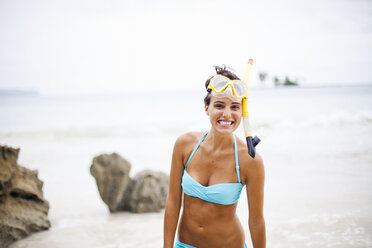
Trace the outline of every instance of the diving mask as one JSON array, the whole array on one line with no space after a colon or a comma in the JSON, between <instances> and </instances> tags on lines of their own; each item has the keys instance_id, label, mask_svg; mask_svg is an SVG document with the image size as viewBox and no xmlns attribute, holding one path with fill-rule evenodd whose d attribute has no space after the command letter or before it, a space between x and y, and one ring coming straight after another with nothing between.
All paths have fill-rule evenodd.
<instances>
[{"instance_id":1,"label":"diving mask","mask_svg":"<svg viewBox=\"0 0 372 248\"><path fill-rule=\"evenodd\" d=\"M241 99L247 96L248 96L248 88L246 84L240 80L232 80L222 75L217 74L211 78L208 88L212 90L216 93L220 93L225 90L230 86L232 92L235 97Z\"/></svg>"}]
</instances>

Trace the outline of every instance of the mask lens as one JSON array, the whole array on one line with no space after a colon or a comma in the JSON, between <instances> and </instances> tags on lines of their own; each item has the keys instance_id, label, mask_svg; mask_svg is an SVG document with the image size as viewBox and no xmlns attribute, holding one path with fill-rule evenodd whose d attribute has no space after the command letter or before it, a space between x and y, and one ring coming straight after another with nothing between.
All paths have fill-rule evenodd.
<instances>
[{"instance_id":1,"label":"mask lens","mask_svg":"<svg viewBox=\"0 0 372 248\"><path fill-rule=\"evenodd\" d=\"M215 76L212 81L211 84L216 91L218 92L222 90L229 82L224 78L219 76Z\"/></svg>"},{"instance_id":2,"label":"mask lens","mask_svg":"<svg viewBox=\"0 0 372 248\"><path fill-rule=\"evenodd\" d=\"M240 81L238 82L234 82L233 84L235 91L237 95L237 97L242 97L248 93L248 91L244 83Z\"/></svg>"}]
</instances>

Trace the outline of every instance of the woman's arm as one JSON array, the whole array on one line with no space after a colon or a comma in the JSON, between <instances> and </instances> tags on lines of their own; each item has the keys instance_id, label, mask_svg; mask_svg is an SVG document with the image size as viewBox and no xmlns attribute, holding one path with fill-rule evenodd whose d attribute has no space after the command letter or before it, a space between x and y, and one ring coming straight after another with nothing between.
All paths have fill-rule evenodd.
<instances>
[{"instance_id":1,"label":"woman's arm","mask_svg":"<svg viewBox=\"0 0 372 248\"><path fill-rule=\"evenodd\" d=\"M181 135L177 140L174 146L172 158L171 168L170 175L169 190L168 194L165 208L164 225L164 233L163 248L173 248L174 239L179 217L179 215L182 199L182 192L181 185L182 175L184 167L183 162L183 154L185 139Z\"/></svg>"},{"instance_id":2,"label":"woman's arm","mask_svg":"<svg viewBox=\"0 0 372 248\"><path fill-rule=\"evenodd\" d=\"M266 235L265 222L263 212L264 190L264 186L265 174L263 162L261 157L257 153L255 160L251 160L248 166L249 167L248 172L246 186L248 202L249 210L249 228L251 236L252 242L254 248L266 248Z\"/></svg>"}]
</instances>

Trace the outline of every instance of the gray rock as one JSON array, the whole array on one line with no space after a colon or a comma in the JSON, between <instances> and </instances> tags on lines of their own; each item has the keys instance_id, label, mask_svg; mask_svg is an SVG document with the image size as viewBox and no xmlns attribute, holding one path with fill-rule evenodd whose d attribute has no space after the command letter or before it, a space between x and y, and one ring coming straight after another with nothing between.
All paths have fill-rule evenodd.
<instances>
[{"instance_id":1,"label":"gray rock","mask_svg":"<svg viewBox=\"0 0 372 248\"><path fill-rule=\"evenodd\" d=\"M17 164L19 149L15 149L7 146L0 146L0 248L7 247L15 241L25 237L35 232L49 229L50 223L47 217L49 209L49 203L44 199L42 190L43 182L38 179L38 171L28 169Z\"/></svg>"},{"instance_id":2,"label":"gray rock","mask_svg":"<svg viewBox=\"0 0 372 248\"><path fill-rule=\"evenodd\" d=\"M145 170L136 174L134 181L131 191L128 197L124 199L129 207L128 208L129 211L138 213L151 212L158 212L165 207L165 203L168 192L169 179L168 175L162 172L158 172L150 170Z\"/></svg>"},{"instance_id":3,"label":"gray rock","mask_svg":"<svg viewBox=\"0 0 372 248\"><path fill-rule=\"evenodd\" d=\"M129 174L131 167L130 163L126 160L116 153L110 154L105 154L95 157L92 164L90 168L91 175L96 179L96 183L101 197L106 204L109 208L110 212L120 211L123 206L121 204L124 196L125 190L127 186L130 181Z\"/></svg>"},{"instance_id":4,"label":"gray rock","mask_svg":"<svg viewBox=\"0 0 372 248\"><path fill-rule=\"evenodd\" d=\"M133 179L129 177L129 174L131 166L128 161L121 157L117 153L110 154L104 154L94 158L90 170L92 175L95 177L99 192L103 201L104 201L109 208L110 212L127 211L139 213L150 212L158 212L165 207L166 198L168 193L169 177L167 174L150 170L146 170L138 173Z\"/></svg>"}]
</instances>

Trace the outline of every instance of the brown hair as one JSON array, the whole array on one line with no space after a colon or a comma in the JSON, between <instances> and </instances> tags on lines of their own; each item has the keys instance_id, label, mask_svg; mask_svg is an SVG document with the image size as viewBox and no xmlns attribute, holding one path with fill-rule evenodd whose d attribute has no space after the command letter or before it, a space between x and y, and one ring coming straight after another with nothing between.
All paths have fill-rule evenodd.
<instances>
[{"instance_id":1,"label":"brown hair","mask_svg":"<svg viewBox=\"0 0 372 248\"><path fill-rule=\"evenodd\" d=\"M231 80L240 80L239 77L238 77L231 71L232 69L227 67L224 65L221 66L223 67L215 66L214 67L216 71L216 74L222 75L230 79ZM204 99L204 104L208 106L209 106L211 97L211 89L208 89L209 84L211 79L213 76L212 76L206 80L205 85L207 92L208 92Z\"/></svg>"}]
</instances>

